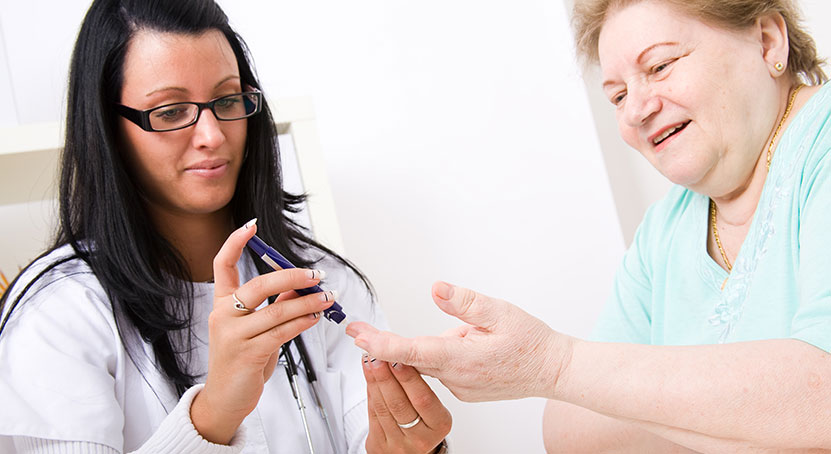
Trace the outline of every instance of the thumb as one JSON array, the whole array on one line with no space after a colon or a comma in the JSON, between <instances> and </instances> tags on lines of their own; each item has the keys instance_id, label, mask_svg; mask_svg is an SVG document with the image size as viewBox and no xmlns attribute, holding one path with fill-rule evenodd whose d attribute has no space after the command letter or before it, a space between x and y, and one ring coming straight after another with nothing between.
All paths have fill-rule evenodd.
<instances>
[{"instance_id":1,"label":"thumb","mask_svg":"<svg viewBox=\"0 0 831 454\"><path fill-rule=\"evenodd\" d=\"M355 321L349 324L346 331L348 335L355 338L355 344L373 357L391 363L398 362L420 368L439 368L446 359L445 349L446 339L431 337L405 338L387 331L382 331L364 322Z\"/></svg>"},{"instance_id":2,"label":"thumb","mask_svg":"<svg viewBox=\"0 0 831 454\"><path fill-rule=\"evenodd\" d=\"M432 288L433 299L437 306L446 313L474 326L488 330L495 325L499 317L499 313L504 310L504 302L462 287L457 287L445 282L435 282Z\"/></svg>"}]
</instances>

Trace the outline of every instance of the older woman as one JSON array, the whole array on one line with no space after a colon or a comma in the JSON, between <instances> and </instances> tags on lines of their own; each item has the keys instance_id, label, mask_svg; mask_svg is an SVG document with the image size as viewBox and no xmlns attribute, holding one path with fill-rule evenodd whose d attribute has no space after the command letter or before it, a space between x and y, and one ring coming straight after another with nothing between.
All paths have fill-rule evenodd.
<instances>
[{"instance_id":1,"label":"older woman","mask_svg":"<svg viewBox=\"0 0 831 454\"><path fill-rule=\"evenodd\" d=\"M753 452L831 449L831 388L824 383L831 372L831 215L831 93L810 37L799 28L795 6L787 0L576 0L575 19L579 51L602 68L604 91L615 108L621 136L677 186L648 212L617 275L611 298L591 343L562 335L510 304L442 283L433 286L434 301L444 310L468 323L443 337L407 340L359 323L348 328L357 344L379 358L415 365L422 373L434 375L465 401L541 396L551 399L545 417L545 444L550 451L579 452Z\"/></svg>"}]
</instances>

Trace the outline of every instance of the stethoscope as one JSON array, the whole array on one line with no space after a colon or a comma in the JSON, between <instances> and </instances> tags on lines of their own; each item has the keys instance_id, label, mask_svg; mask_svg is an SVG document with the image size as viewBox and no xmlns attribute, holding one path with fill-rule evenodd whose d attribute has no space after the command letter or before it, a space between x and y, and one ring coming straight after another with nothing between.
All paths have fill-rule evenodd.
<instances>
[{"instance_id":1,"label":"stethoscope","mask_svg":"<svg viewBox=\"0 0 831 454\"><path fill-rule=\"evenodd\" d=\"M282 346L278 364L283 365L290 384L291 390L297 404L300 413L308 444L309 454L316 454L306 413L304 401L298 385L298 366L290 347L293 342L300 357L300 363L304 368L307 380L310 385L311 394L325 424L333 452L337 452L338 450L331 424L321 398L321 393L318 387L317 378L302 337L299 335Z\"/></svg>"}]
</instances>

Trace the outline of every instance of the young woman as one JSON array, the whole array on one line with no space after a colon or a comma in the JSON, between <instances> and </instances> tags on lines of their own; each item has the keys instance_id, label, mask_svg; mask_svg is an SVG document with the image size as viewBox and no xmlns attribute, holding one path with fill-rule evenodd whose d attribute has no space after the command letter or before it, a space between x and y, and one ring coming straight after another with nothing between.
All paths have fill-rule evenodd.
<instances>
[{"instance_id":1,"label":"young woman","mask_svg":"<svg viewBox=\"0 0 831 454\"><path fill-rule=\"evenodd\" d=\"M24 271L3 296L0 335L0 452L311 452L437 452L450 428L450 415L414 369L365 358L344 335L343 328L319 316L337 299L351 318L380 322L368 281L352 264L313 240L289 215L298 210L304 198L282 191L275 126L242 42L214 1L95 0L84 19L72 58L60 191L60 226L54 245ZM255 233L299 267L275 272L245 248ZM294 291L322 283L329 291L302 296Z\"/></svg>"}]
</instances>

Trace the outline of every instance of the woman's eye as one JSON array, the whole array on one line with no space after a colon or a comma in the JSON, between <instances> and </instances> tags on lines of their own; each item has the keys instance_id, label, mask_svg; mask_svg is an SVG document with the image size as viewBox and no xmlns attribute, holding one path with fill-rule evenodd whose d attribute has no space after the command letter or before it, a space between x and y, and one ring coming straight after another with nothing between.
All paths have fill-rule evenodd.
<instances>
[{"instance_id":1,"label":"woman's eye","mask_svg":"<svg viewBox=\"0 0 831 454\"><path fill-rule=\"evenodd\" d=\"M219 100L214 104L218 107L228 109L232 107L236 104L240 102L240 101L241 100L236 97L231 97L227 98L224 98Z\"/></svg>"},{"instance_id":2,"label":"woman's eye","mask_svg":"<svg viewBox=\"0 0 831 454\"><path fill-rule=\"evenodd\" d=\"M652 73L658 73L666 69L672 62L673 61L669 61L660 64L652 68Z\"/></svg>"},{"instance_id":3,"label":"woman's eye","mask_svg":"<svg viewBox=\"0 0 831 454\"><path fill-rule=\"evenodd\" d=\"M611 98L611 102L615 105L618 105L624 100L625 96L625 92L622 92L617 94Z\"/></svg>"},{"instance_id":4,"label":"woman's eye","mask_svg":"<svg viewBox=\"0 0 831 454\"><path fill-rule=\"evenodd\" d=\"M158 110L153 112L153 115L157 118L168 121L176 120L182 117L186 109L179 107L174 107L166 109Z\"/></svg>"}]
</instances>

